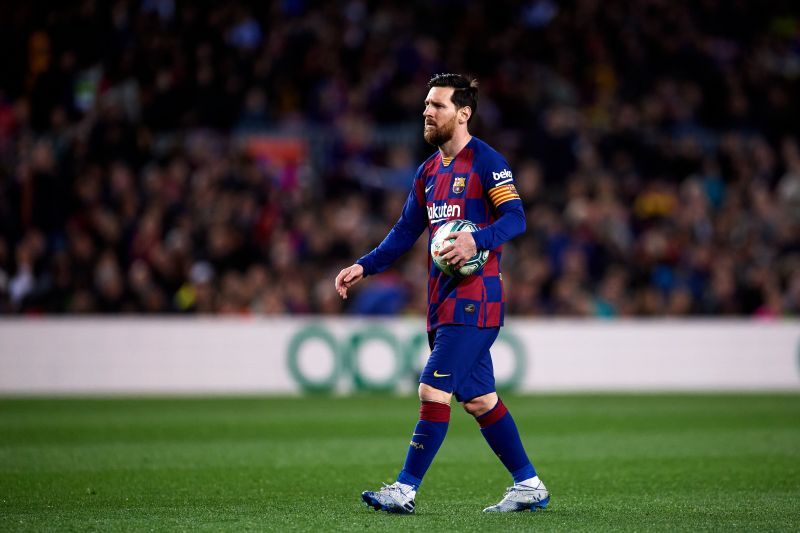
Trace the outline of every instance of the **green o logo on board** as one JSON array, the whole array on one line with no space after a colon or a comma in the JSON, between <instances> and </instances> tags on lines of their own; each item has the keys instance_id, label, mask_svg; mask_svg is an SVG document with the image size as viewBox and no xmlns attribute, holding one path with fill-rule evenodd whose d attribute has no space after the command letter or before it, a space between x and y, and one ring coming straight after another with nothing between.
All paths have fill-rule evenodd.
<instances>
[{"instance_id":1,"label":"green o logo on board","mask_svg":"<svg viewBox=\"0 0 800 533\"><path fill-rule=\"evenodd\" d=\"M319 325L312 325L300 330L295 334L289 344L287 352L287 363L291 375L305 392L328 392L333 390L338 380L341 370L340 348L336 339L329 330ZM333 362L332 372L324 379L312 380L304 374L299 365L299 353L302 346L310 340L321 340L330 352Z\"/></svg>"},{"instance_id":2,"label":"green o logo on board","mask_svg":"<svg viewBox=\"0 0 800 533\"><path fill-rule=\"evenodd\" d=\"M314 393L332 393L342 379L347 379L355 391L384 392L395 390L402 381L416 382L421 370L417 364L421 350L427 346L427 333L421 332L401 337L379 325L370 325L349 333L343 338L337 338L324 324L311 324L297 331L292 338L287 349L287 363L290 374L303 391ZM514 369L506 380L496 382L497 391L513 391L518 387L526 372L527 364L524 347L517 337L502 328L494 346L505 343L512 351ZM332 361L331 370L328 375L321 377L310 377L304 372L299 363L301 351L308 342L320 343ZM393 359L393 368L388 377L378 380L369 377L362 372L360 362L363 357L369 357L368 349L378 343L388 347Z\"/></svg>"}]
</instances>

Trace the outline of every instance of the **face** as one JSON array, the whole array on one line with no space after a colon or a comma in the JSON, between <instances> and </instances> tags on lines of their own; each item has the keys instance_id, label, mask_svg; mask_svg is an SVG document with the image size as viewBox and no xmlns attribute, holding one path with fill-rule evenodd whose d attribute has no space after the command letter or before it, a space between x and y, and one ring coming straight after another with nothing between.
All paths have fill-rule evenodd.
<instances>
[{"instance_id":1,"label":"face","mask_svg":"<svg viewBox=\"0 0 800 533\"><path fill-rule=\"evenodd\" d=\"M437 147L441 146L451 139L455 130L458 118L458 114L454 104L451 100L454 89L450 87L432 87L429 92L425 101L425 109L423 113L424 121L424 139L430 144Z\"/></svg>"}]
</instances>

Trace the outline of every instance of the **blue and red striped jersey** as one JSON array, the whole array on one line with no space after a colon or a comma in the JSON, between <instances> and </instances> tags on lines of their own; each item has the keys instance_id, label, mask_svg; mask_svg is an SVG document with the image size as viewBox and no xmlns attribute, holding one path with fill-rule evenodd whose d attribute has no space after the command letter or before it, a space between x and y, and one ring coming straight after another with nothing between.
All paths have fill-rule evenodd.
<instances>
[{"instance_id":1,"label":"blue and red striped jersey","mask_svg":"<svg viewBox=\"0 0 800 533\"><path fill-rule=\"evenodd\" d=\"M437 228L449 219L467 219L481 228L473 234L478 249L489 249L490 253L486 264L474 274L463 277L451 277L438 270L429 256L428 305L428 331L445 324L461 324L482 327L498 327L503 324L505 298L500 267L502 244L525 230L525 217L509 164L500 154L480 139L473 137L447 166L438 151L426 160L417 170L411 190L399 219L383 241L373 250L357 261L364 269L365 276L383 271L401 255L411 248L425 228L429 229L428 245Z\"/></svg>"}]
</instances>

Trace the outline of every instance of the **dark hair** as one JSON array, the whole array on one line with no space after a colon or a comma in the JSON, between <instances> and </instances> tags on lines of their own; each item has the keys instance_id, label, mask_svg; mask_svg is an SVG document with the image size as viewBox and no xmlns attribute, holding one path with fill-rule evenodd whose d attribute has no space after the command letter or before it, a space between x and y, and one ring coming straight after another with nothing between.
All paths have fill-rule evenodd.
<instances>
[{"instance_id":1,"label":"dark hair","mask_svg":"<svg viewBox=\"0 0 800 533\"><path fill-rule=\"evenodd\" d=\"M450 87L455 89L451 98L457 110L463 107L470 107L472 112L468 121L468 124L475 115L477 111L477 101L478 83L477 79L458 74L448 73L436 74L427 84L429 89L435 87Z\"/></svg>"}]
</instances>

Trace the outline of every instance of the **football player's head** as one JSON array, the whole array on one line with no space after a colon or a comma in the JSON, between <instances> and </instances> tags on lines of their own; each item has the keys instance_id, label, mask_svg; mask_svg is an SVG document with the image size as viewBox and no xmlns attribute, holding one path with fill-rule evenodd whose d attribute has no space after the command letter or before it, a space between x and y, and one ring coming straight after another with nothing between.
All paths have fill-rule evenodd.
<instances>
[{"instance_id":1,"label":"football player's head","mask_svg":"<svg viewBox=\"0 0 800 533\"><path fill-rule=\"evenodd\" d=\"M477 107L477 80L458 74L437 74L428 83L429 92L425 102L425 110L423 114L425 120L424 133L425 140L431 144L438 147L450 140L457 127L466 128L476 111Z\"/></svg>"},{"instance_id":2,"label":"football player's head","mask_svg":"<svg viewBox=\"0 0 800 533\"><path fill-rule=\"evenodd\" d=\"M428 88L441 87L452 88L453 92L450 98L456 109L461 109L466 107L470 108L469 122L477 111L478 80L474 78L469 78L461 74L443 73L434 76L428 83Z\"/></svg>"}]
</instances>

